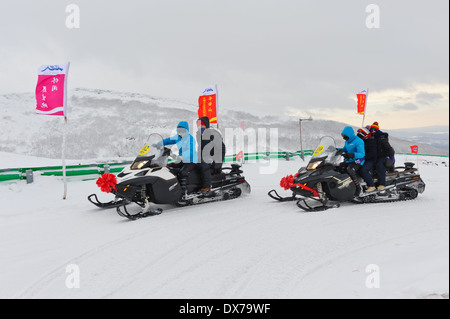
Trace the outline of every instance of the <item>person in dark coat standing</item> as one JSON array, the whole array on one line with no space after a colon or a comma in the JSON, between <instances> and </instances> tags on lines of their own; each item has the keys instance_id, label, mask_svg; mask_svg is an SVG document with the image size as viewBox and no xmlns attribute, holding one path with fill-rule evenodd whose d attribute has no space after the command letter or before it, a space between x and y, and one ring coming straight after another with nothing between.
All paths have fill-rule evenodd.
<instances>
[{"instance_id":1,"label":"person in dark coat standing","mask_svg":"<svg viewBox=\"0 0 450 319\"><path fill-rule=\"evenodd\" d=\"M210 128L210 123L209 118L205 116L197 120L198 133L197 137L199 148L198 152L199 156L197 168L198 167L202 181L202 186L201 191L204 193L208 193L211 188L211 171L219 172L221 171L226 151L225 145L223 142L223 138L218 130Z\"/></svg>"},{"instance_id":2,"label":"person in dark coat standing","mask_svg":"<svg viewBox=\"0 0 450 319\"><path fill-rule=\"evenodd\" d=\"M366 192L372 192L376 190L375 184L370 172L377 162L377 142L370 132L369 128L360 128L357 132L357 136L364 141L365 153L365 161L360 170L361 175L365 181L368 187Z\"/></svg>"},{"instance_id":3,"label":"person in dark coat standing","mask_svg":"<svg viewBox=\"0 0 450 319\"><path fill-rule=\"evenodd\" d=\"M388 133L385 133L380 130L378 122L374 122L370 127L371 134L372 134L377 142L377 157L376 168L378 179L378 190L383 190L386 185L386 169L389 169L394 166L395 160L395 152L389 142Z\"/></svg>"}]
</instances>

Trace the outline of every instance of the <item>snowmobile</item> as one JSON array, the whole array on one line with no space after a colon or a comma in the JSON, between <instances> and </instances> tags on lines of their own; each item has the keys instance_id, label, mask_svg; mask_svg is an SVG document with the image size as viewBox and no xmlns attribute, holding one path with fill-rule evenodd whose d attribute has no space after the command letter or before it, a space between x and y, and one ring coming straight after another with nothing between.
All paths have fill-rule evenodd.
<instances>
[{"instance_id":1,"label":"snowmobile","mask_svg":"<svg viewBox=\"0 0 450 319\"><path fill-rule=\"evenodd\" d=\"M355 184L342 165L343 149L337 149L335 141L332 137L326 136L321 139L310 160L306 167L302 167L295 176L290 175L281 180L280 186L287 190L292 190L292 196L282 197L273 189L267 195L278 201L297 201L297 206L307 212L320 211L340 207L340 202L367 203L388 202L414 199L425 190L425 185L413 163L409 162L405 163L403 167L395 167L394 171L386 174L386 185L385 189L372 192L363 192L368 188L362 177L358 177L363 191L357 195Z\"/></svg>"},{"instance_id":2,"label":"snowmobile","mask_svg":"<svg viewBox=\"0 0 450 319\"><path fill-rule=\"evenodd\" d=\"M250 193L251 189L244 176L240 165L232 164L228 167L224 167L219 171L211 169L212 187L210 192L206 193L200 192L201 186L201 179L198 170L191 171L187 177L185 189L182 189L178 174L180 169L174 165L168 164L170 158L174 159L174 163L180 162L181 158L173 154L170 148L164 147L162 137L158 134L150 134L145 145L131 165L115 176L111 174L105 174L97 180L97 185L105 192L110 192L116 196L112 201L105 203L100 202L96 194L88 195L88 200L96 206L102 208L116 208L117 213L121 216L133 220L149 216L158 215L164 211L160 208L152 208L153 204L161 205L168 204L180 207L216 201L232 199L239 197L244 193ZM138 204L140 212L130 213L126 207L132 203Z\"/></svg>"}]
</instances>

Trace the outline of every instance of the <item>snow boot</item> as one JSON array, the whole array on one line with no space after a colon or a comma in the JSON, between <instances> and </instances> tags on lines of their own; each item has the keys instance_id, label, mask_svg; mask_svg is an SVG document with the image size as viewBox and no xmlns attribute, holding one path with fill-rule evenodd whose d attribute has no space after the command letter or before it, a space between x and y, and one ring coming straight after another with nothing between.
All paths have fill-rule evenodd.
<instances>
[{"instance_id":1,"label":"snow boot","mask_svg":"<svg viewBox=\"0 0 450 319\"><path fill-rule=\"evenodd\" d=\"M369 186L371 187L368 187L366 191L368 193L373 192L377 189L373 186Z\"/></svg>"}]
</instances>

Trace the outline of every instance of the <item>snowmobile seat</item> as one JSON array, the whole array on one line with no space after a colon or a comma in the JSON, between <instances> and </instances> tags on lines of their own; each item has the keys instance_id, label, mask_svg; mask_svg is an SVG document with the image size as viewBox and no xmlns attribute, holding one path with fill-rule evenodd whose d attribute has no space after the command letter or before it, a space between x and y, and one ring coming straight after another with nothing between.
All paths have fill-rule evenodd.
<instances>
[{"instance_id":1,"label":"snowmobile seat","mask_svg":"<svg viewBox=\"0 0 450 319\"><path fill-rule=\"evenodd\" d=\"M405 169L405 168L406 167L396 167L394 172L390 172L386 174L387 177L394 176L398 176L402 174L406 174L413 173L418 171L418 169L416 168ZM401 171L398 171L396 170L400 168L405 170Z\"/></svg>"},{"instance_id":2,"label":"snowmobile seat","mask_svg":"<svg viewBox=\"0 0 450 319\"><path fill-rule=\"evenodd\" d=\"M225 179L225 174L221 172L222 173L212 175L211 178L212 181L215 182L221 181Z\"/></svg>"}]
</instances>

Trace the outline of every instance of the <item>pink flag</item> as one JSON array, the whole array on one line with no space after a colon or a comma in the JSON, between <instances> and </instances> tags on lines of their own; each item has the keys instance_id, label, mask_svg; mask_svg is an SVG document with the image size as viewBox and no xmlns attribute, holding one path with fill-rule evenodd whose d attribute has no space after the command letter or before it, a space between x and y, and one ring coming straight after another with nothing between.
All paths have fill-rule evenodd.
<instances>
[{"instance_id":1,"label":"pink flag","mask_svg":"<svg viewBox=\"0 0 450 319\"><path fill-rule=\"evenodd\" d=\"M244 157L244 155L243 151L240 151L235 158L235 160L236 160L240 159Z\"/></svg>"},{"instance_id":2,"label":"pink flag","mask_svg":"<svg viewBox=\"0 0 450 319\"><path fill-rule=\"evenodd\" d=\"M42 65L38 70L38 82L36 88L36 103L37 101L36 113L39 114L61 116L67 116L67 104L66 102L67 98L66 94L68 70L70 63L68 62L60 65Z\"/></svg>"}]
</instances>

